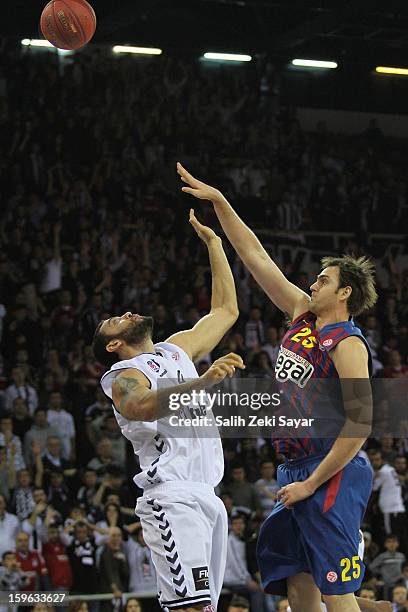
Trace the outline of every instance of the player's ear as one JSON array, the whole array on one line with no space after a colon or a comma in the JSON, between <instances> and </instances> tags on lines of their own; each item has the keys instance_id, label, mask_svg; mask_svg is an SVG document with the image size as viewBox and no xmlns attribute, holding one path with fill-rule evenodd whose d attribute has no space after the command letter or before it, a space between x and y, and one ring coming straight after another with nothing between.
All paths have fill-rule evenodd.
<instances>
[{"instance_id":1,"label":"player's ear","mask_svg":"<svg viewBox=\"0 0 408 612\"><path fill-rule=\"evenodd\" d=\"M352 291L352 287L351 286L347 286L342 288L342 292L341 296L343 300L347 300L351 295Z\"/></svg>"},{"instance_id":2,"label":"player's ear","mask_svg":"<svg viewBox=\"0 0 408 612\"><path fill-rule=\"evenodd\" d=\"M112 352L113 353L120 349L120 348L122 345L122 341L118 339L113 339L107 344L106 349L108 352Z\"/></svg>"}]
</instances>

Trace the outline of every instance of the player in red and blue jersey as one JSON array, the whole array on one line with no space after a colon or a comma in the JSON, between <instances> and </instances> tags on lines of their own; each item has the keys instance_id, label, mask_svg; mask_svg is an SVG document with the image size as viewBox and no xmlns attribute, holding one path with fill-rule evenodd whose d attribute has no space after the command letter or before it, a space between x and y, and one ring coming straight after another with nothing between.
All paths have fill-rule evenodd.
<instances>
[{"instance_id":1,"label":"player in red and blue jersey","mask_svg":"<svg viewBox=\"0 0 408 612\"><path fill-rule=\"evenodd\" d=\"M327 257L322 260L322 270L310 288L310 296L288 280L272 260L255 235L243 222L220 192L194 178L179 163L178 172L186 185L182 190L200 199L211 201L225 233L245 265L276 306L288 315L292 323L282 342L276 365L276 376L298 416L313 416L314 395L323 381L337 380L343 392L344 426L335 438L290 438L279 441L279 449L286 461L278 468L279 502L262 526L258 544L258 561L264 588L269 592L279 594L287 592L292 612L321 612L321 595L329 612L357 612L360 608L353 594L360 587L364 573L364 566L358 554L359 529L371 491L373 470L359 452L370 432L369 419L355 420L362 409L358 399L350 391L355 385L345 384L356 379L369 385L371 359L367 343L352 317L372 307L377 300L372 262L363 257Z\"/></svg>"}]
</instances>

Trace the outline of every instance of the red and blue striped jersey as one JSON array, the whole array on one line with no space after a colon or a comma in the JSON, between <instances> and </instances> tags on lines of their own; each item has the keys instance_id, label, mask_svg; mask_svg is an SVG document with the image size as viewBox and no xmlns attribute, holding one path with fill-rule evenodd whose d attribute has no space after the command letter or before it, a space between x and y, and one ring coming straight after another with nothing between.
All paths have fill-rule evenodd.
<instances>
[{"instance_id":1,"label":"red and blue striped jersey","mask_svg":"<svg viewBox=\"0 0 408 612\"><path fill-rule=\"evenodd\" d=\"M338 380L338 374L329 353L344 339L351 336L359 336L368 350L369 368L371 373L371 356L368 344L361 331L354 323L352 319L337 323L329 324L317 331L315 324L317 316L309 311L301 315L294 320L283 339L275 366L275 373L277 382L282 384L281 391L285 399L286 410L293 411L293 418L313 418L318 403L320 411L322 403L331 401L327 396L328 383L322 382L328 379ZM318 438L311 437L301 438L285 437L274 441L275 450L289 458L296 458L328 452L336 438ZM341 410L344 416L343 406L341 402ZM341 392L337 397L341 401Z\"/></svg>"}]
</instances>

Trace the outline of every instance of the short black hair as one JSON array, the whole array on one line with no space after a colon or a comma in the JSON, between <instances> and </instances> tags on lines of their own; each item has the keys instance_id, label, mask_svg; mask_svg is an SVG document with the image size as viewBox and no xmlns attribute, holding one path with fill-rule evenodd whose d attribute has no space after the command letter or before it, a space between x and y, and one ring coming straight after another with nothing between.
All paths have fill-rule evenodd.
<instances>
[{"instance_id":1,"label":"short black hair","mask_svg":"<svg viewBox=\"0 0 408 612\"><path fill-rule=\"evenodd\" d=\"M5 560L7 556L11 555L15 555L15 552L11 550L6 550L2 555L2 561L4 561Z\"/></svg>"},{"instance_id":2,"label":"short black hair","mask_svg":"<svg viewBox=\"0 0 408 612\"><path fill-rule=\"evenodd\" d=\"M92 348L95 359L101 364L109 368L118 361L118 359L115 353L111 353L106 350L106 348L111 338L102 332L102 326L105 321L101 321L98 325L95 331L92 343Z\"/></svg>"}]
</instances>

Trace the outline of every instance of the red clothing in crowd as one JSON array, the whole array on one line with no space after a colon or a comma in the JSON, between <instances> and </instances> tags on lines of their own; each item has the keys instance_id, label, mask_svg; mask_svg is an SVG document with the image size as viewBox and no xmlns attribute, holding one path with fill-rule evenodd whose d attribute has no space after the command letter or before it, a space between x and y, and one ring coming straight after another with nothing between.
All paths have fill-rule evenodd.
<instances>
[{"instance_id":1,"label":"red clothing in crowd","mask_svg":"<svg viewBox=\"0 0 408 612\"><path fill-rule=\"evenodd\" d=\"M26 573L30 579L29 584L25 587L24 591L31 591L38 590L39 584L38 584L40 577L47 575L47 568L43 556L36 551L32 550L25 555L18 551L16 553L16 558L20 565L22 571Z\"/></svg>"},{"instance_id":2,"label":"red clothing in crowd","mask_svg":"<svg viewBox=\"0 0 408 612\"><path fill-rule=\"evenodd\" d=\"M48 542L43 545L43 553L49 573L51 584L53 588L70 588L73 580L71 568L68 556L67 556L65 547L61 542L57 541L58 542Z\"/></svg>"}]
</instances>

